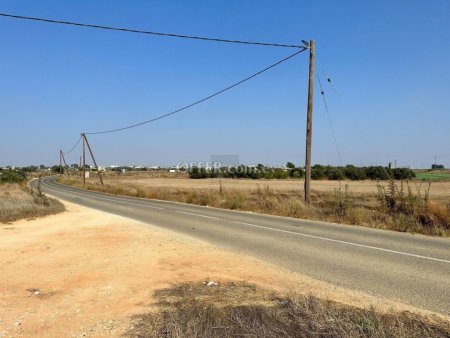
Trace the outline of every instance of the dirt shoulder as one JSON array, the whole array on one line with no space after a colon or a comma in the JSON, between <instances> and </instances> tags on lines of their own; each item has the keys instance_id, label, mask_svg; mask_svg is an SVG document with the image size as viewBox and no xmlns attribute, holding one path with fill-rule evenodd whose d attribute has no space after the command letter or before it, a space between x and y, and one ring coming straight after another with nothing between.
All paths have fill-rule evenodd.
<instances>
[{"instance_id":1,"label":"dirt shoulder","mask_svg":"<svg viewBox=\"0 0 450 338\"><path fill-rule=\"evenodd\" d=\"M426 312L397 303L346 290L296 274L292 274L269 264L248 257L244 257L215 248L201 241L127 219L64 202L67 212L31 221L21 221L0 228L0 337L22 337L41 336L45 337L90 336L100 337L117 336L129 330L131 315L148 312L154 305L154 291L184 282L212 281L245 281L283 293L294 291L364 308L372 306L381 311L392 309L396 311L405 310L426 314Z\"/></svg>"}]
</instances>

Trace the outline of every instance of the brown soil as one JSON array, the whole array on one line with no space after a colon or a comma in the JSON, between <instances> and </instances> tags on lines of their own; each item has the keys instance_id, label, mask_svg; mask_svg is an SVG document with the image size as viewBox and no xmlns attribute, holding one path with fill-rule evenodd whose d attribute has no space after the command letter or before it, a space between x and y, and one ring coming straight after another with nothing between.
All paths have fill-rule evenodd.
<instances>
[{"instance_id":1,"label":"brown soil","mask_svg":"<svg viewBox=\"0 0 450 338\"><path fill-rule=\"evenodd\" d=\"M0 264L1 268L0 289L0 337L67 337L90 336L100 337L119 336L130 329L130 316L147 312L154 307L154 291L189 281L243 281L282 292L312 293L317 297L331 299L347 304L365 308L371 305L382 311L389 309L426 313L400 304L343 289L296 274L292 274L266 263L220 250L200 241L124 218L65 203L68 212L31 221L21 221L0 228Z\"/></svg>"}]
</instances>

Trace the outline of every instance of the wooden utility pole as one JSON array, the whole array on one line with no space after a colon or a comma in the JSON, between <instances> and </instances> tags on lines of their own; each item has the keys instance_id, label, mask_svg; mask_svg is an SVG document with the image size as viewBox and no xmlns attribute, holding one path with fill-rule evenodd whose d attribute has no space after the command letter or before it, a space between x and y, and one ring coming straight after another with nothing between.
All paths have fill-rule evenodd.
<instances>
[{"instance_id":1,"label":"wooden utility pole","mask_svg":"<svg viewBox=\"0 0 450 338\"><path fill-rule=\"evenodd\" d=\"M59 173L61 176L62 172L62 151L60 148L59 158L60 156L60 162Z\"/></svg>"},{"instance_id":2,"label":"wooden utility pole","mask_svg":"<svg viewBox=\"0 0 450 338\"><path fill-rule=\"evenodd\" d=\"M311 156L312 126L313 104L313 97L314 75L314 68L315 46L314 40L310 40L309 47L310 52L309 67L309 78L308 97L307 114L306 137L306 147L305 170L305 182L304 186L305 196L305 203L309 204L311 201L310 191L311 171Z\"/></svg>"},{"instance_id":3,"label":"wooden utility pole","mask_svg":"<svg viewBox=\"0 0 450 338\"><path fill-rule=\"evenodd\" d=\"M96 161L91 148L89 143L84 133L83 135L84 141L85 141L89 151L92 159L97 170L97 171L101 184L104 185L103 180L100 173L99 168Z\"/></svg>"},{"instance_id":4,"label":"wooden utility pole","mask_svg":"<svg viewBox=\"0 0 450 338\"><path fill-rule=\"evenodd\" d=\"M69 167L66 162L65 159L64 152L61 150L60 149L62 159L63 161L65 170L67 174L67 176L70 176L69 171Z\"/></svg>"},{"instance_id":5,"label":"wooden utility pole","mask_svg":"<svg viewBox=\"0 0 450 338\"><path fill-rule=\"evenodd\" d=\"M83 185L85 185L85 166L86 163L85 158L85 139L84 134L81 134L82 140L83 138L82 147L82 169L83 181Z\"/></svg>"}]
</instances>

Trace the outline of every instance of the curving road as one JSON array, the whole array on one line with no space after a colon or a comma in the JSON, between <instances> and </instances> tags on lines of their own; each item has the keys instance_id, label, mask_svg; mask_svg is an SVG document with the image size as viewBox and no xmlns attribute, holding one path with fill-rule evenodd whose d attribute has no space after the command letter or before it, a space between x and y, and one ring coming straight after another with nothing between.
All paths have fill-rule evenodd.
<instances>
[{"instance_id":1,"label":"curving road","mask_svg":"<svg viewBox=\"0 0 450 338\"><path fill-rule=\"evenodd\" d=\"M63 200L114 214L124 216L201 239L218 247L258 258L299 273L343 287L394 300L450 316L450 239L437 238L359 227L234 211L170 202L109 195L61 185L55 182L53 177L47 177L41 182L43 191Z\"/></svg>"}]
</instances>

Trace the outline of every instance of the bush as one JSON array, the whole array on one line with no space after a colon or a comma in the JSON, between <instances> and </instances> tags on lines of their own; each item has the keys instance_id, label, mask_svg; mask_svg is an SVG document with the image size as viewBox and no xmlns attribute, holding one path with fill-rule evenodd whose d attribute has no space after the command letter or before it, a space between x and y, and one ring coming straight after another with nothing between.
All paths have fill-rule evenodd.
<instances>
[{"instance_id":1,"label":"bush","mask_svg":"<svg viewBox=\"0 0 450 338\"><path fill-rule=\"evenodd\" d=\"M330 180L341 180L345 179L345 175L343 170L340 168L329 168L331 169L327 170L327 178Z\"/></svg>"},{"instance_id":2,"label":"bush","mask_svg":"<svg viewBox=\"0 0 450 338\"><path fill-rule=\"evenodd\" d=\"M328 166L317 164L312 167L311 174L311 178L315 180L325 179L332 180L342 180L346 179L355 180L362 180L366 179L377 180L390 180L388 179L405 180L416 178L415 172L411 169L407 168L398 168L392 169L388 167L379 166L361 167L356 167L353 165L348 165L344 167ZM207 178L229 178L266 179L276 179L301 178L305 176L304 168L296 167L292 162L288 162L285 168L277 168L269 167L259 164L255 167L251 167L242 165L235 167L215 169L208 170L204 168L193 167L189 173L190 178L198 179ZM57 171L59 170L59 166L55 166Z\"/></svg>"},{"instance_id":3,"label":"bush","mask_svg":"<svg viewBox=\"0 0 450 338\"><path fill-rule=\"evenodd\" d=\"M386 168L381 166L372 166L370 167L364 168L366 172L366 176L370 179L375 180L387 180L391 178L392 176L392 171L390 168Z\"/></svg>"},{"instance_id":4,"label":"bush","mask_svg":"<svg viewBox=\"0 0 450 338\"><path fill-rule=\"evenodd\" d=\"M51 171L54 173L64 173L64 167L59 165L55 165L51 167Z\"/></svg>"},{"instance_id":5,"label":"bush","mask_svg":"<svg viewBox=\"0 0 450 338\"><path fill-rule=\"evenodd\" d=\"M2 172L0 175L0 183L21 183L26 181L27 180L26 175L24 172L20 171L16 171L10 170L11 171Z\"/></svg>"},{"instance_id":6,"label":"bush","mask_svg":"<svg viewBox=\"0 0 450 338\"><path fill-rule=\"evenodd\" d=\"M314 165L311 169L311 178L316 180L320 179L324 179L326 176L325 170L324 166L320 165Z\"/></svg>"},{"instance_id":7,"label":"bush","mask_svg":"<svg viewBox=\"0 0 450 338\"><path fill-rule=\"evenodd\" d=\"M289 177L289 171L286 171L282 169L276 168L278 169L275 169L273 176L276 179L285 179Z\"/></svg>"},{"instance_id":8,"label":"bush","mask_svg":"<svg viewBox=\"0 0 450 338\"><path fill-rule=\"evenodd\" d=\"M304 173L303 169L299 168L297 168L292 170L291 169L290 176L293 178L300 178L304 177Z\"/></svg>"},{"instance_id":9,"label":"bush","mask_svg":"<svg viewBox=\"0 0 450 338\"><path fill-rule=\"evenodd\" d=\"M429 196L430 184L423 194L420 190L414 193L408 183L406 183L406 189L404 183L397 184L391 179L387 188L378 184L378 197L381 209L392 217L399 231L407 231L412 227L439 228L447 232L450 227L450 209L446 209L429 201Z\"/></svg>"},{"instance_id":10,"label":"bush","mask_svg":"<svg viewBox=\"0 0 450 338\"><path fill-rule=\"evenodd\" d=\"M362 180L367 179L366 171L365 168L359 168L352 165L347 165L344 169L344 171L345 177L351 180Z\"/></svg>"},{"instance_id":11,"label":"bush","mask_svg":"<svg viewBox=\"0 0 450 338\"><path fill-rule=\"evenodd\" d=\"M393 169L393 178L399 180L404 180L411 179L416 177L416 175L414 171L408 168L397 168Z\"/></svg>"},{"instance_id":12,"label":"bush","mask_svg":"<svg viewBox=\"0 0 450 338\"><path fill-rule=\"evenodd\" d=\"M208 173L207 173L205 168L203 168L193 167L189 173L189 177L193 179L199 179L206 178L208 177Z\"/></svg>"}]
</instances>

